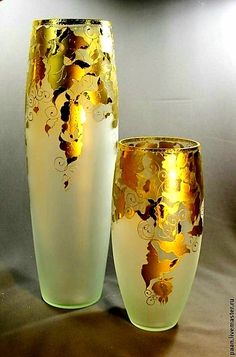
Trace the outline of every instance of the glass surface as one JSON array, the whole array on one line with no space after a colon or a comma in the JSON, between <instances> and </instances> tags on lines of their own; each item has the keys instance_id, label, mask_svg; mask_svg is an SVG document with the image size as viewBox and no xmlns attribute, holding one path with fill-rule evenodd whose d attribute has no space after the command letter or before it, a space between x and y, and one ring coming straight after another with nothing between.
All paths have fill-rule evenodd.
<instances>
[{"instance_id":1,"label":"glass surface","mask_svg":"<svg viewBox=\"0 0 236 357\"><path fill-rule=\"evenodd\" d=\"M178 321L186 303L196 271L200 251L203 222L203 184L201 162L200 143L188 139L161 137L139 137L120 140L118 150L113 188L112 243L116 271L122 297L130 319L133 324L140 328L152 331L159 331L168 329L174 326Z\"/></svg>"},{"instance_id":2,"label":"glass surface","mask_svg":"<svg viewBox=\"0 0 236 357\"><path fill-rule=\"evenodd\" d=\"M43 299L53 306L71 308L87 306L97 301L100 297L102 290L109 242L112 186L118 133L117 92L116 72L111 24L107 21L83 19L50 19L34 21L30 48L29 65L26 94L26 147L32 223L35 249L40 286Z\"/></svg>"}]
</instances>

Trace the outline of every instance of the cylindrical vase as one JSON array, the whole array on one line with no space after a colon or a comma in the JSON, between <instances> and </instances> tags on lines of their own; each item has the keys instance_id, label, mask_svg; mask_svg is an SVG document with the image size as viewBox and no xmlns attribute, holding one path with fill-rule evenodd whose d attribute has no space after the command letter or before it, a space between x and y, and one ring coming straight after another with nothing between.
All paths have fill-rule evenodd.
<instances>
[{"instance_id":1,"label":"cylindrical vase","mask_svg":"<svg viewBox=\"0 0 236 357\"><path fill-rule=\"evenodd\" d=\"M34 21L30 48L29 65L26 94L26 148L31 214L35 251L41 294L46 302L56 307L73 308L87 306L97 301L101 295L103 284L109 243L112 184L118 134L117 87L112 31L110 21L80 19L52 19Z\"/></svg>"}]
</instances>

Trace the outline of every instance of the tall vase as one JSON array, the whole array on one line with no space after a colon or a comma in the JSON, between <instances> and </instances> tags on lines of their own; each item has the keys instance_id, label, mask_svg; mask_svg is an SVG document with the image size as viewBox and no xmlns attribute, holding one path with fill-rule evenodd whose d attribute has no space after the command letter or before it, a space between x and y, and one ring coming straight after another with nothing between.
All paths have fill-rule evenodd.
<instances>
[{"instance_id":1,"label":"tall vase","mask_svg":"<svg viewBox=\"0 0 236 357\"><path fill-rule=\"evenodd\" d=\"M35 252L40 286L43 299L49 304L57 307L72 308L88 306L100 298L103 285L110 233L110 224L112 184L118 134L117 121L117 88L112 31L110 22L97 20L82 20L52 19L34 21L30 49L29 66L26 93L26 146L31 213Z\"/></svg>"}]
</instances>

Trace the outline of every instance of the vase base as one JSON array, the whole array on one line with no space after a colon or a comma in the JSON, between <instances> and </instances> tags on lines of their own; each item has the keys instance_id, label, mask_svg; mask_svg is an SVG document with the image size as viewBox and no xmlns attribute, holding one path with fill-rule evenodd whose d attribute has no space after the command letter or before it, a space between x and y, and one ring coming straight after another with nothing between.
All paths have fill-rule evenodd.
<instances>
[{"instance_id":1,"label":"vase base","mask_svg":"<svg viewBox=\"0 0 236 357\"><path fill-rule=\"evenodd\" d=\"M177 324L177 322L176 322L173 324L167 326L157 327L152 327L144 326L134 323L131 319L131 323L136 327L143 330L154 332L159 332L168 330L174 328Z\"/></svg>"},{"instance_id":2,"label":"vase base","mask_svg":"<svg viewBox=\"0 0 236 357\"><path fill-rule=\"evenodd\" d=\"M90 301L90 302L78 304L60 304L52 302L46 299L42 296L43 301L47 303L49 305L57 308L66 309L79 309L87 307L92 305L96 303L100 300L100 295L99 297L95 299Z\"/></svg>"}]
</instances>

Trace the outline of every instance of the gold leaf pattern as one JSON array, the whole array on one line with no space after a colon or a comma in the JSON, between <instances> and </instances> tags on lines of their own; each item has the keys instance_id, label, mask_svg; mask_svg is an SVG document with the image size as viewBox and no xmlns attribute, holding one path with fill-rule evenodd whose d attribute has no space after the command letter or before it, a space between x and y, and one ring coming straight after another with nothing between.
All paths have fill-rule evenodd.
<instances>
[{"instance_id":1,"label":"gold leaf pattern","mask_svg":"<svg viewBox=\"0 0 236 357\"><path fill-rule=\"evenodd\" d=\"M114 213L115 215L115 219L118 219L124 216L125 210L125 196L123 191L115 184L114 183L113 191L113 195L114 199L116 202L116 209Z\"/></svg>"},{"instance_id":2,"label":"gold leaf pattern","mask_svg":"<svg viewBox=\"0 0 236 357\"><path fill-rule=\"evenodd\" d=\"M202 233L203 227L202 219L203 197L203 183L201 165L201 157L198 143L186 139L156 138L143 138L125 139L120 142L116 164L113 194L113 224L126 218L140 220L137 227L137 232L140 238L148 241L147 248L147 262L141 266L141 275L145 283L146 304L153 305L157 299L161 304L167 303L170 295L174 289L174 278L170 276L172 271L176 269L185 255L196 252L198 248L198 240Z\"/></svg>"},{"instance_id":3,"label":"gold leaf pattern","mask_svg":"<svg viewBox=\"0 0 236 357\"><path fill-rule=\"evenodd\" d=\"M143 168L142 163L142 154L140 157L140 155L130 151L125 151L122 156L120 160L121 176L121 178L124 184L133 190L136 191L138 182L138 178L137 174L142 171Z\"/></svg>"},{"instance_id":4,"label":"gold leaf pattern","mask_svg":"<svg viewBox=\"0 0 236 357\"><path fill-rule=\"evenodd\" d=\"M175 240L169 241L157 240L160 248L165 252L168 253L173 253L178 257L190 252L190 250L186 245L184 242L184 237L183 233L179 233L178 235L177 233L174 239Z\"/></svg>"},{"instance_id":5,"label":"gold leaf pattern","mask_svg":"<svg viewBox=\"0 0 236 357\"><path fill-rule=\"evenodd\" d=\"M34 23L31 41L29 61L29 69L27 83L26 110L26 129L30 130L32 120L40 120L45 119L44 130L48 137L56 135L59 139L58 145L65 157L55 159L55 163L63 162L63 166L56 163L55 167L59 172L63 171L64 187L68 189L70 181L69 166L82 154L85 121L92 117L98 123L104 120L109 120L112 128L116 128L118 119L117 110L118 95L114 57L113 42L111 27L108 21L86 20L76 20L72 22L65 20L36 20ZM48 106L47 110L42 110L42 103L46 103L48 99Z\"/></svg>"},{"instance_id":6,"label":"gold leaf pattern","mask_svg":"<svg viewBox=\"0 0 236 357\"><path fill-rule=\"evenodd\" d=\"M172 292L173 288L170 277L169 279L161 279L155 283L153 284L152 288L155 293L159 298L158 299L160 303L164 303L163 304L168 302L168 295Z\"/></svg>"}]
</instances>

